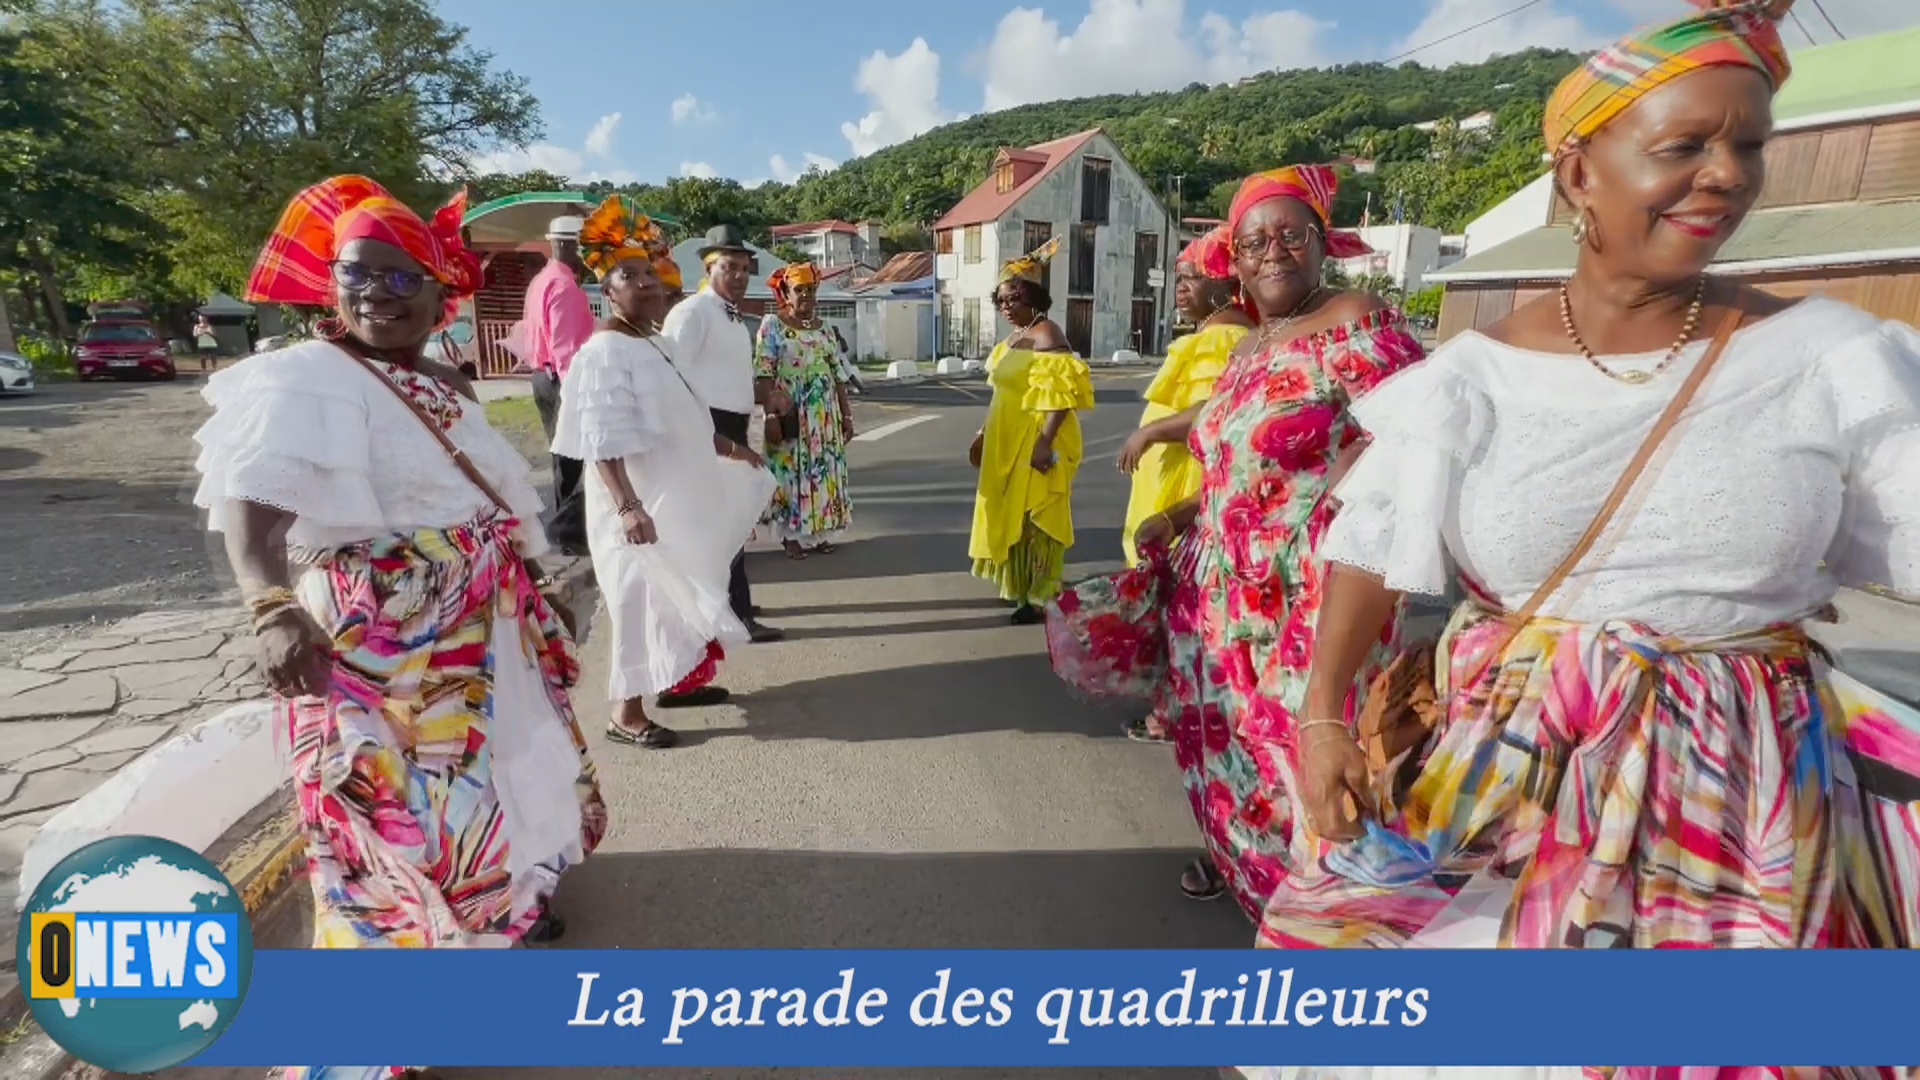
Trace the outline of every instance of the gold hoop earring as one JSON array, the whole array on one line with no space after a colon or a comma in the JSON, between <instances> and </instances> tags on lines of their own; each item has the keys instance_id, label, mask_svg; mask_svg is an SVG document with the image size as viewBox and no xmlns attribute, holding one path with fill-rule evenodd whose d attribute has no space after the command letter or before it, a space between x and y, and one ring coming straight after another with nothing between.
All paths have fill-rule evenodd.
<instances>
[{"instance_id":1,"label":"gold hoop earring","mask_svg":"<svg viewBox=\"0 0 1920 1080\"><path fill-rule=\"evenodd\" d=\"M1587 210L1583 207L1579 209L1572 223L1571 240L1577 246L1584 245L1588 237L1591 225Z\"/></svg>"}]
</instances>

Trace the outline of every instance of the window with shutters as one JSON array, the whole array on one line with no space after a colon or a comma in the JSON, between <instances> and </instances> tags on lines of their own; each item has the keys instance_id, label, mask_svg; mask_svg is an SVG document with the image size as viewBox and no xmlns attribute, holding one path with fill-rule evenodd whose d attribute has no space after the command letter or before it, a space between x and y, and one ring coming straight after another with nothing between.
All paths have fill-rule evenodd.
<instances>
[{"instance_id":1,"label":"window with shutters","mask_svg":"<svg viewBox=\"0 0 1920 1080\"><path fill-rule=\"evenodd\" d=\"M1029 253L1037 250L1051 239L1053 233L1051 221L1030 221L1024 222L1022 254Z\"/></svg>"},{"instance_id":2,"label":"window with shutters","mask_svg":"<svg viewBox=\"0 0 1920 1080\"><path fill-rule=\"evenodd\" d=\"M976 357L982 354L979 345L982 330L981 315L981 304L979 298L966 298L964 302L964 308L962 334L962 345L960 351L963 356Z\"/></svg>"},{"instance_id":3,"label":"window with shutters","mask_svg":"<svg viewBox=\"0 0 1920 1080\"><path fill-rule=\"evenodd\" d=\"M1015 176L1012 162L1003 162L995 169L996 189L998 194L1005 194L1011 191L1015 185Z\"/></svg>"},{"instance_id":4,"label":"window with shutters","mask_svg":"<svg viewBox=\"0 0 1920 1080\"><path fill-rule=\"evenodd\" d=\"M964 261L968 263L977 263L982 261L982 243L980 226L976 225L966 226L964 238Z\"/></svg>"},{"instance_id":5,"label":"window with shutters","mask_svg":"<svg viewBox=\"0 0 1920 1080\"><path fill-rule=\"evenodd\" d=\"M1110 215L1112 172L1112 162L1105 159L1087 157L1082 162L1081 222L1093 224L1108 224Z\"/></svg>"},{"instance_id":6,"label":"window with shutters","mask_svg":"<svg viewBox=\"0 0 1920 1080\"><path fill-rule=\"evenodd\" d=\"M1085 296L1093 294L1095 285L1095 257L1097 230L1094 225L1084 224L1073 229L1069 265L1069 294Z\"/></svg>"},{"instance_id":7,"label":"window with shutters","mask_svg":"<svg viewBox=\"0 0 1920 1080\"><path fill-rule=\"evenodd\" d=\"M1133 273L1133 296L1137 298L1151 298L1153 294L1149 272L1159 266L1159 236L1155 233L1143 232L1136 234Z\"/></svg>"},{"instance_id":8,"label":"window with shutters","mask_svg":"<svg viewBox=\"0 0 1920 1080\"><path fill-rule=\"evenodd\" d=\"M941 230L937 233L937 254L953 254L954 248L953 229Z\"/></svg>"}]
</instances>

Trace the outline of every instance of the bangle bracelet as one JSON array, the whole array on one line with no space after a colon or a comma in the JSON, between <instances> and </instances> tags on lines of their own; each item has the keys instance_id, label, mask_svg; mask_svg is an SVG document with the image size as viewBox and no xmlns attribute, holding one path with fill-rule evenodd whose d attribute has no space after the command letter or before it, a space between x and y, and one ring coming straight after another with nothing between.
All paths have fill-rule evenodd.
<instances>
[{"instance_id":1,"label":"bangle bracelet","mask_svg":"<svg viewBox=\"0 0 1920 1080\"><path fill-rule=\"evenodd\" d=\"M262 612L298 602L297 597L291 588L284 586L272 586L249 595L245 598L249 609L256 617Z\"/></svg>"},{"instance_id":2,"label":"bangle bracelet","mask_svg":"<svg viewBox=\"0 0 1920 1080\"><path fill-rule=\"evenodd\" d=\"M1297 726L1297 731L1302 734L1316 727L1337 727L1345 734L1352 735L1345 720L1339 719L1324 718L1305 721Z\"/></svg>"}]
</instances>

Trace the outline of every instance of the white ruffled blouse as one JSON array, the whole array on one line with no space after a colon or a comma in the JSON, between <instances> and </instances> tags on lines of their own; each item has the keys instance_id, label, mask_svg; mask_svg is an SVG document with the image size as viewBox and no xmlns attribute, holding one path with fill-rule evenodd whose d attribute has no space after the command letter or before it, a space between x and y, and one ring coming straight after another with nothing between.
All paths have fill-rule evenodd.
<instances>
[{"instance_id":1,"label":"white ruffled blouse","mask_svg":"<svg viewBox=\"0 0 1920 1080\"><path fill-rule=\"evenodd\" d=\"M1699 637L1744 632L1805 615L1830 601L1840 586L1882 587L1904 596L1920 595L1920 331L1815 297L1740 330L1610 528L1541 613L1580 621L1629 620L1672 634ZM1663 375L1638 387L1607 378L1579 357L1526 351L1467 332L1355 403L1355 415L1374 440L1337 490L1343 507L1319 549L1325 559L1373 572L1398 591L1444 594L1456 568L1515 611L1574 545L1706 345L1697 342ZM1602 358L1614 370L1650 369L1662 355Z\"/></svg>"},{"instance_id":2,"label":"white ruffled blouse","mask_svg":"<svg viewBox=\"0 0 1920 1080\"><path fill-rule=\"evenodd\" d=\"M195 466L202 475L194 503L209 512L209 529L220 533L229 525L228 500L244 500L280 508L296 516L287 539L291 549L326 551L394 532L446 528L470 522L492 507L491 501L464 475L413 412L376 377L331 343L313 341L252 357L209 378L202 394L216 412L193 436L201 449ZM447 434L508 504L518 520L515 542L523 558L542 555L549 546L540 519L543 502L531 483L529 462L487 422L481 405L460 397L461 414Z\"/></svg>"}]
</instances>

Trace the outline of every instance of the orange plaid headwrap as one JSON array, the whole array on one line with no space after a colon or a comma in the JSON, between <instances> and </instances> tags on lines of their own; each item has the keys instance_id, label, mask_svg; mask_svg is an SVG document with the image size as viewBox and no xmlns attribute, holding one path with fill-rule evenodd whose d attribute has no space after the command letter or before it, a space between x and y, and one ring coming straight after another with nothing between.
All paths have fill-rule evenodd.
<instances>
[{"instance_id":1,"label":"orange plaid headwrap","mask_svg":"<svg viewBox=\"0 0 1920 1080\"><path fill-rule=\"evenodd\" d=\"M792 291L802 286L819 284L820 276L817 268L810 260L786 265L775 270L767 279L767 283L777 302L784 308L790 304Z\"/></svg>"},{"instance_id":2,"label":"orange plaid headwrap","mask_svg":"<svg viewBox=\"0 0 1920 1080\"><path fill-rule=\"evenodd\" d=\"M1329 257L1339 259L1368 254L1373 250L1356 233L1330 228L1330 215L1338 184L1337 172L1328 165L1289 166L1252 175L1244 180L1234 196L1229 212L1228 229L1237 234L1239 224L1254 206L1275 198L1292 198L1308 206L1319 220Z\"/></svg>"},{"instance_id":3,"label":"orange plaid headwrap","mask_svg":"<svg viewBox=\"0 0 1920 1080\"><path fill-rule=\"evenodd\" d=\"M355 239L377 240L401 249L422 266L422 270L445 287L448 297L440 325L448 325L456 314L460 300L478 290L483 278L481 263L461 239L460 230L465 211L464 189L427 222L375 182L363 176L343 174L300 191L286 208L263 248L246 286L247 301L332 308L335 298L331 267L340 248Z\"/></svg>"},{"instance_id":4,"label":"orange plaid headwrap","mask_svg":"<svg viewBox=\"0 0 1920 1080\"><path fill-rule=\"evenodd\" d=\"M682 288L683 278L663 232L628 196L617 193L609 196L587 217L581 228L578 241L582 260L597 278L604 279L620 261L636 258L649 260L657 277L670 291Z\"/></svg>"},{"instance_id":5,"label":"orange plaid headwrap","mask_svg":"<svg viewBox=\"0 0 1920 1080\"><path fill-rule=\"evenodd\" d=\"M1558 84L1546 106L1543 125L1546 144L1557 158L1571 146L1595 134L1648 92L1684 75L1712 66L1745 66L1762 74L1777 93L1792 69L1775 21L1785 16L1793 0L1689 0L1702 10L1686 18L1640 30L1595 54Z\"/></svg>"}]
</instances>

